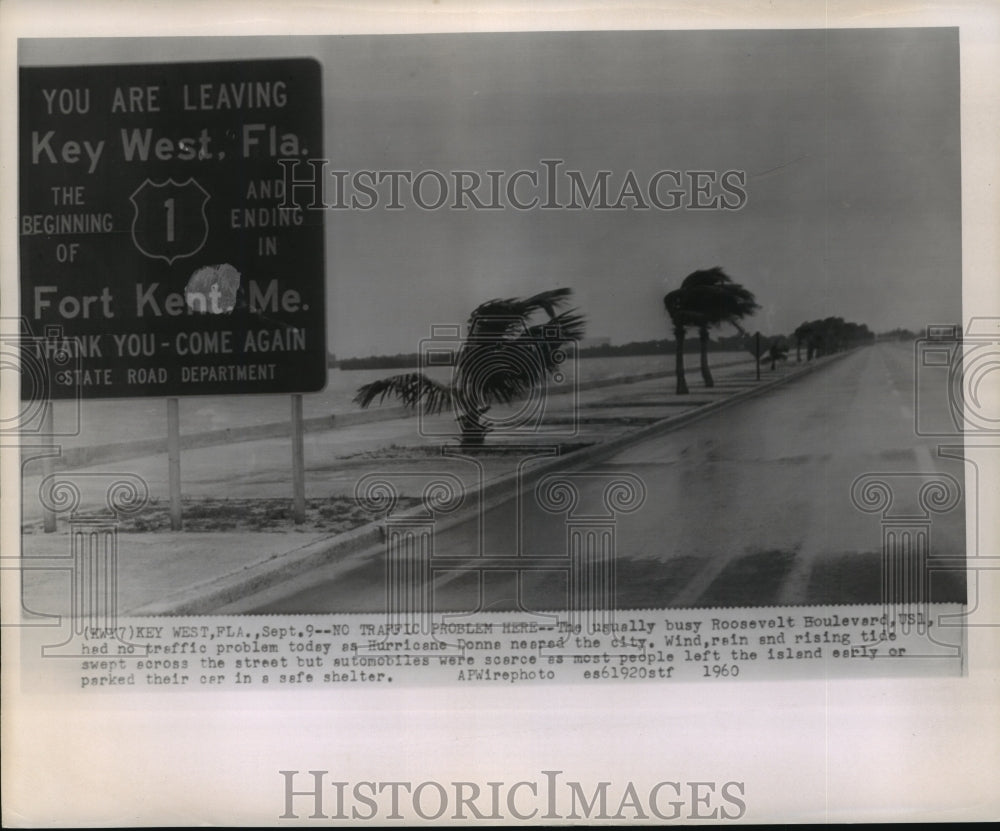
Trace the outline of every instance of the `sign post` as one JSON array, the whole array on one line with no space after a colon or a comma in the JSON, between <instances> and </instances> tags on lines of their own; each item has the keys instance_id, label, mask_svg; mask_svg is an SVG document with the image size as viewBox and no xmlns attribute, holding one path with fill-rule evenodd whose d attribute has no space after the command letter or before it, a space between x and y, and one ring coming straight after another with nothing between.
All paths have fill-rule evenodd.
<instances>
[{"instance_id":1,"label":"sign post","mask_svg":"<svg viewBox=\"0 0 1000 831\"><path fill-rule=\"evenodd\" d=\"M167 398L168 465L171 531L181 531L183 526L181 501L179 403L176 397Z\"/></svg>"},{"instance_id":2,"label":"sign post","mask_svg":"<svg viewBox=\"0 0 1000 831\"><path fill-rule=\"evenodd\" d=\"M50 507L53 503L50 494L53 481L52 476L54 469L54 458L50 456L45 456L42 461L42 482L46 492L40 495L43 508L43 529L45 533L54 533L57 529L57 516L55 511ZM44 403L42 434L48 437L54 436L54 404L49 400Z\"/></svg>"},{"instance_id":3,"label":"sign post","mask_svg":"<svg viewBox=\"0 0 1000 831\"><path fill-rule=\"evenodd\" d=\"M295 524L302 524L305 520L304 444L303 413L303 400L301 394L292 394L291 399L291 423L292 457L293 505L293 516Z\"/></svg>"}]
</instances>

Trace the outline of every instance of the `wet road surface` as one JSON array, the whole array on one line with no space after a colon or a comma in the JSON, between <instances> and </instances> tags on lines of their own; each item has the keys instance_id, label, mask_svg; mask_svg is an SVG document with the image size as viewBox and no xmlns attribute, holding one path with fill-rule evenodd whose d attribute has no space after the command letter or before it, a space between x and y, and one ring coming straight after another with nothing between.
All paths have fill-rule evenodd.
<instances>
[{"instance_id":1,"label":"wet road surface","mask_svg":"<svg viewBox=\"0 0 1000 831\"><path fill-rule=\"evenodd\" d=\"M421 572L405 571L409 590L430 597L435 611L564 609L572 597L603 598L611 591L618 609L877 603L881 598L883 512L863 512L852 500L852 483L867 473L888 482L894 498L890 517L928 515L919 503L919 487L942 478L964 483L963 462L937 456L937 441L914 435L913 352L910 344L879 344L853 353L783 387L704 418L673 432L638 443L598 466L558 475L570 481L576 504L561 503L559 489L549 491L547 505L535 487L483 515L433 535L433 561ZM387 588L402 572L387 570L387 556L379 551L351 570L333 566L289 587L295 591L280 600L271 596L253 612L306 613L385 610ZM931 555L960 556L965 550L964 500L947 511L931 514ZM930 600L963 600L964 577L954 572L931 574ZM585 547L574 565L566 553L572 536ZM944 398L919 405L945 408Z\"/></svg>"}]
</instances>

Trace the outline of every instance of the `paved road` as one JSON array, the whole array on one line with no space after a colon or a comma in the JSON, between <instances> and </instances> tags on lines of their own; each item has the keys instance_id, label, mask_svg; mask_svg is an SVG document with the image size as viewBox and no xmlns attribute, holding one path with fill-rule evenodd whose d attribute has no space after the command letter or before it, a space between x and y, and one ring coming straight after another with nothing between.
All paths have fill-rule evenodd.
<instances>
[{"instance_id":1,"label":"paved road","mask_svg":"<svg viewBox=\"0 0 1000 831\"><path fill-rule=\"evenodd\" d=\"M434 541L435 569L451 556L457 568L436 570L432 585L435 610L522 609L564 609L569 591L569 571L564 568L569 527L584 514L601 514L606 484L616 478L642 482L646 499L638 510L614 518L614 573L617 608L752 606L880 602L882 514L861 512L851 501L852 482L865 473L888 474L894 493L893 514L918 514L918 487L943 472L964 483L962 462L938 457L935 441L915 436L913 412L913 353L910 345L880 344L854 353L775 391L705 418L675 432L641 442L592 469L568 474L580 491L575 515L551 512L540 506L534 489L476 519L437 534ZM256 611L287 614L383 609L387 558L378 555L350 573L315 574L291 596L259 606ZM961 501L951 510L932 517L931 554L957 556L964 552L964 507ZM561 557L550 570L493 571L480 578L474 554L495 558L522 557L537 566L540 557ZM965 579L954 573L933 576L931 590L933 600L961 600ZM945 407L944 397L928 406Z\"/></svg>"}]
</instances>

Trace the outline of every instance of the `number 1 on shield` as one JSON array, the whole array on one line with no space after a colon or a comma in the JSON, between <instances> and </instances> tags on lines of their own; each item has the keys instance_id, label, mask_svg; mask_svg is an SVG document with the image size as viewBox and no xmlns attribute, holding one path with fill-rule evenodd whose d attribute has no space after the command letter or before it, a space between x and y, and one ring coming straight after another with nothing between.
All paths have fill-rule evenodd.
<instances>
[{"instance_id":1,"label":"number 1 on shield","mask_svg":"<svg viewBox=\"0 0 1000 831\"><path fill-rule=\"evenodd\" d=\"M166 209L166 242L174 242L174 210L175 200L171 198L164 201L164 206Z\"/></svg>"}]
</instances>

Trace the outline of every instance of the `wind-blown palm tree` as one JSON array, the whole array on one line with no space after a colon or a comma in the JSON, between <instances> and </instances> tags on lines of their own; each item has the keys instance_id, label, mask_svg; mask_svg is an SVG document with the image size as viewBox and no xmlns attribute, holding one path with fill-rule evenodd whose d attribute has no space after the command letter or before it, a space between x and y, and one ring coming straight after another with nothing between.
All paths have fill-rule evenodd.
<instances>
[{"instance_id":1,"label":"wind-blown palm tree","mask_svg":"<svg viewBox=\"0 0 1000 831\"><path fill-rule=\"evenodd\" d=\"M770 367L771 371L776 370L777 361L784 361L788 359L789 347L783 338L778 337L774 339L769 345L767 350L762 356L763 360L770 361Z\"/></svg>"},{"instance_id":2,"label":"wind-blown palm tree","mask_svg":"<svg viewBox=\"0 0 1000 831\"><path fill-rule=\"evenodd\" d=\"M377 399L379 404L388 398L396 398L409 408L422 407L424 414L435 414L448 410L453 411L461 429L461 444L466 448L482 445L492 428L484 416L492 405L510 403L544 384L561 362L560 348L583 336L585 320L575 309L561 310L571 300L571 288L545 291L529 298L494 299L481 304L472 313L468 322L468 335L461 345L454 362L451 383L442 384L419 372L406 373L375 381L359 388L353 401L365 409ZM528 323L538 312L544 312L548 319L534 325Z\"/></svg>"},{"instance_id":3,"label":"wind-blown palm tree","mask_svg":"<svg viewBox=\"0 0 1000 831\"><path fill-rule=\"evenodd\" d=\"M792 333L796 341L796 361L801 363L801 345L806 342L807 350L807 360L812 360L814 348L814 324L811 322L804 322Z\"/></svg>"},{"instance_id":4,"label":"wind-blown palm tree","mask_svg":"<svg viewBox=\"0 0 1000 831\"><path fill-rule=\"evenodd\" d=\"M726 323L732 324L741 334L746 334L740 323L742 319L754 313L759 307L753 294L741 285L732 281L719 266L711 269L695 271L685 278L680 288L670 292L664 298L664 305L671 319L677 344L676 349L676 360L677 394L685 394L689 392L684 375L683 345L686 328L691 327L698 329L700 340L700 367L705 387L713 387L714 383L708 363L709 329Z\"/></svg>"}]
</instances>

